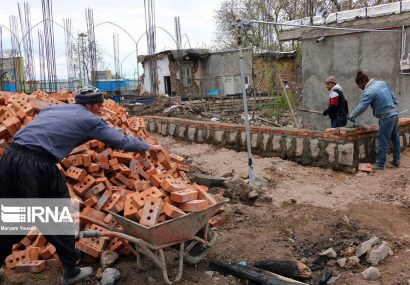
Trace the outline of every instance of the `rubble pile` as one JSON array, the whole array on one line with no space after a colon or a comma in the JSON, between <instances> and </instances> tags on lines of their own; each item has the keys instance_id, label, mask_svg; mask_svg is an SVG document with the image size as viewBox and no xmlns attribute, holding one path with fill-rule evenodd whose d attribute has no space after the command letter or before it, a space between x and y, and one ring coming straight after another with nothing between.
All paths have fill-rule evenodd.
<instances>
[{"instance_id":1,"label":"rubble pile","mask_svg":"<svg viewBox=\"0 0 410 285\"><path fill-rule=\"evenodd\" d=\"M134 153L113 150L102 142L95 140L91 140L76 148L57 165L65 179L71 197L80 203L81 229L101 231L106 230L105 226L121 230L121 226L117 224L114 218L109 212L114 212L147 227L150 227L168 220L177 218L191 212L202 211L217 203L218 197L208 193L208 188L191 182L186 173L189 169L183 157L170 153L164 148L159 152ZM40 110L47 106L74 102L74 94L66 92L48 94L38 91L30 95L20 93L0 92L0 155L12 143L14 134L31 121ZM50 263L58 262L55 248L36 230L31 230L20 243L14 245L12 254L6 258L6 267L21 272L41 272ZM109 125L121 129L126 134L137 136L151 144L157 144L156 139L149 136L145 130L143 118L128 117L124 109L111 100L105 100L103 118ZM97 238L77 239L76 247L82 251L88 259L95 260L105 251L115 251L121 254L130 254L133 250L127 242L116 238L101 237Z\"/></svg>"}]
</instances>

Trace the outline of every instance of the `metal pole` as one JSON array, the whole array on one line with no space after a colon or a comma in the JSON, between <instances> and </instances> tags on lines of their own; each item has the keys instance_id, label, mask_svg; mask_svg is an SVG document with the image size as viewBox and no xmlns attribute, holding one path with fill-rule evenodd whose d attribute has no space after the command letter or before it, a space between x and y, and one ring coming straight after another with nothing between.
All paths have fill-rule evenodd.
<instances>
[{"instance_id":1,"label":"metal pole","mask_svg":"<svg viewBox=\"0 0 410 285\"><path fill-rule=\"evenodd\" d=\"M247 95L246 93L245 82L244 66L243 59L243 50L241 46L239 44L240 58L239 62L240 66L240 70L242 86L243 103L244 107L245 122L246 140L247 145L248 165L248 170L249 182L251 182L252 181L254 177L253 164L251 148L250 129L248 114Z\"/></svg>"}]
</instances>

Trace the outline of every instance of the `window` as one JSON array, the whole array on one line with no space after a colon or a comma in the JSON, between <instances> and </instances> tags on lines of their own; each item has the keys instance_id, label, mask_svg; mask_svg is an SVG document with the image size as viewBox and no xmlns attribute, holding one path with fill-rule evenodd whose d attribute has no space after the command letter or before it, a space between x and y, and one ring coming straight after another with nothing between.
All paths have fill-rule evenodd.
<instances>
[{"instance_id":1,"label":"window","mask_svg":"<svg viewBox=\"0 0 410 285\"><path fill-rule=\"evenodd\" d=\"M188 86L192 85L192 69L190 64L183 64L182 67L182 78L183 84L184 86Z\"/></svg>"}]
</instances>

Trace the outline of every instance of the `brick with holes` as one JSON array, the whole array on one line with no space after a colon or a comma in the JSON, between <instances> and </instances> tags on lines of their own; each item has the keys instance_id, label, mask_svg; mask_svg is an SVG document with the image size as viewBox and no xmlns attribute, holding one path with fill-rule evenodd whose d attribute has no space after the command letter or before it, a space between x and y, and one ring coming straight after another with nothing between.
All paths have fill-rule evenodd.
<instances>
[{"instance_id":1,"label":"brick with holes","mask_svg":"<svg viewBox=\"0 0 410 285\"><path fill-rule=\"evenodd\" d=\"M16 272L21 273L25 273L29 272L34 273L38 273L44 271L46 268L46 260L37 260L35 261L24 261L17 264L15 268Z\"/></svg>"},{"instance_id":2,"label":"brick with holes","mask_svg":"<svg viewBox=\"0 0 410 285\"><path fill-rule=\"evenodd\" d=\"M186 214L185 212L178 208L170 204L171 203L164 202L162 209L162 212L166 215L171 218L177 218L182 216Z\"/></svg>"},{"instance_id":3,"label":"brick with holes","mask_svg":"<svg viewBox=\"0 0 410 285\"><path fill-rule=\"evenodd\" d=\"M102 250L90 244L86 243L83 241L79 241L75 243L76 247L77 248L81 251L92 256L96 258L101 255Z\"/></svg>"},{"instance_id":4,"label":"brick with holes","mask_svg":"<svg viewBox=\"0 0 410 285\"><path fill-rule=\"evenodd\" d=\"M74 191L77 195L81 196L94 185L95 182L95 178L90 175L87 175L84 179L83 181L76 183L73 187Z\"/></svg>"},{"instance_id":5,"label":"brick with holes","mask_svg":"<svg viewBox=\"0 0 410 285\"><path fill-rule=\"evenodd\" d=\"M186 189L185 183L181 181L179 181L175 179L165 179L161 182L161 186L165 191L170 192L178 191Z\"/></svg>"},{"instance_id":6,"label":"brick with holes","mask_svg":"<svg viewBox=\"0 0 410 285\"><path fill-rule=\"evenodd\" d=\"M81 214L84 216L85 216L101 221L103 221L106 216L106 214L98 210L91 207L85 207L82 212Z\"/></svg>"},{"instance_id":7,"label":"brick with holes","mask_svg":"<svg viewBox=\"0 0 410 285\"><path fill-rule=\"evenodd\" d=\"M107 189L99 199L95 207L97 210L101 210L110 199L113 193L110 189Z\"/></svg>"},{"instance_id":8,"label":"brick with holes","mask_svg":"<svg viewBox=\"0 0 410 285\"><path fill-rule=\"evenodd\" d=\"M181 163L182 162L184 161L184 158L178 155L174 154L170 154L170 157L172 161Z\"/></svg>"},{"instance_id":9,"label":"brick with holes","mask_svg":"<svg viewBox=\"0 0 410 285\"><path fill-rule=\"evenodd\" d=\"M68 168L66 172L66 177L68 177L76 181L82 181L87 176L87 172L83 169L73 166L72 166Z\"/></svg>"},{"instance_id":10,"label":"brick with holes","mask_svg":"<svg viewBox=\"0 0 410 285\"><path fill-rule=\"evenodd\" d=\"M144 206L143 211L141 218L139 222L141 224L149 227L154 225L156 224L162 209L163 202L161 198L160 198L149 196Z\"/></svg>"},{"instance_id":11,"label":"brick with holes","mask_svg":"<svg viewBox=\"0 0 410 285\"><path fill-rule=\"evenodd\" d=\"M118 162L127 164L128 165L131 161L133 158L133 154L131 153L125 153L117 151L113 151L111 155L112 158L116 158L118 161Z\"/></svg>"},{"instance_id":12,"label":"brick with holes","mask_svg":"<svg viewBox=\"0 0 410 285\"><path fill-rule=\"evenodd\" d=\"M45 260L50 258L56 253L56 249L53 245L49 243L40 253L40 258Z\"/></svg>"},{"instance_id":13,"label":"brick with holes","mask_svg":"<svg viewBox=\"0 0 410 285\"><path fill-rule=\"evenodd\" d=\"M103 210L108 212L111 211L115 213L117 213L123 210L124 209L125 201L124 197L119 193L113 193L109 201L107 202L103 208Z\"/></svg>"},{"instance_id":14,"label":"brick with holes","mask_svg":"<svg viewBox=\"0 0 410 285\"><path fill-rule=\"evenodd\" d=\"M190 189L185 189L183 190L171 192L171 201L178 203L184 203L192 200L196 200L198 197L198 191L197 191Z\"/></svg>"},{"instance_id":15,"label":"brick with holes","mask_svg":"<svg viewBox=\"0 0 410 285\"><path fill-rule=\"evenodd\" d=\"M206 200L208 202L208 206L211 206L217 204L217 202L213 195L204 190L205 189L201 187L197 187L198 195L198 199L202 200Z\"/></svg>"},{"instance_id":16,"label":"brick with holes","mask_svg":"<svg viewBox=\"0 0 410 285\"><path fill-rule=\"evenodd\" d=\"M125 206L124 209L124 216L129 219L136 221L137 221L138 217L137 216L138 211L141 207L138 206L132 198L132 195L134 194L130 194L126 196Z\"/></svg>"},{"instance_id":17,"label":"brick with holes","mask_svg":"<svg viewBox=\"0 0 410 285\"><path fill-rule=\"evenodd\" d=\"M184 203L180 204L179 207L182 210L186 212L197 212L205 210L208 208L208 202L205 200L194 200Z\"/></svg>"}]
</instances>

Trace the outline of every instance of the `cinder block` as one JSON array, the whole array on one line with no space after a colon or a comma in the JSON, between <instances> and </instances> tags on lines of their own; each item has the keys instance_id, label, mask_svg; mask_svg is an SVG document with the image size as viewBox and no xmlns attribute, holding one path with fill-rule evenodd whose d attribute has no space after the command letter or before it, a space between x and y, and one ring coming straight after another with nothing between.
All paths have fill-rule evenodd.
<instances>
[{"instance_id":1,"label":"cinder block","mask_svg":"<svg viewBox=\"0 0 410 285\"><path fill-rule=\"evenodd\" d=\"M151 197L148 197L143 209L143 213L139 222L143 225L150 227L156 224L162 208L163 202L161 198L158 198L150 196Z\"/></svg>"},{"instance_id":2,"label":"cinder block","mask_svg":"<svg viewBox=\"0 0 410 285\"><path fill-rule=\"evenodd\" d=\"M171 192L171 201L178 203L184 203L189 201L196 200L198 197L198 191L193 190L189 189L184 189L186 190L183 190Z\"/></svg>"},{"instance_id":3,"label":"cinder block","mask_svg":"<svg viewBox=\"0 0 410 285\"><path fill-rule=\"evenodd\" d=\"M180 204L180 209L186 212L197 212L205 210L208 208L208 202L205 200L193 200L188 202Z\"/></svg>"},{"instance_id":4,"label":"cinder block","mask_svg":"<svg viewBox=\"0 0 410 285\"><path fill-rule=\"evenodd\" d=\"M35 261L24 261L17 264L15 268L16 272L21 273L25 273L29 272L36 273L42 272L46 267L46 260L39 260Z\"/></svg>"}]
</instances>

